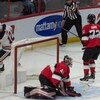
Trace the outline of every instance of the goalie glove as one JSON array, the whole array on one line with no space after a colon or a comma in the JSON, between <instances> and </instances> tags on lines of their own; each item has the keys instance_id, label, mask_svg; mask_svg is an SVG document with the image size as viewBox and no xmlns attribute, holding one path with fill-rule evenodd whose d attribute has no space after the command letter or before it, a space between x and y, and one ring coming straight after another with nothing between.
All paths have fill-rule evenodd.
<instances>
[{"instance_id":1,"label":"goalie glove","mask_svg":"<svg viewBox=\"0 0 100 100\"><path fill-rule=\"evenodd\" d=\"M74 87L67 87L66 90L66 94L73 97L77 96L80 97L81 95L81 94L76 92L75 90L74 92Z\"/></svg>"},{"instance_id":2,"label":"goalie glove","mask_svg":"<svg viewBox=\"0 0 100 100\"><path fill-rule=\"evenodd\" d=\"M57 89L57 95L64 96L69 96L76 97L74 96L80 97L81 95L81 94L76 92L75 90L74 92L74 87L66 87L65 83L62 81L58 84Z\"/></svg>"},{"instance_id":3,"label":"goalie glove","mask_svg":"<svg viewBox=\"0 0 100 100\"><path fill-rule=\"evenodd\" d=\"M62 96L66 96L66 91L65 93L66 89L63 81L62 81L57 85L56 92L57 90L57 95Z\"/></svg>"}]
</instances>

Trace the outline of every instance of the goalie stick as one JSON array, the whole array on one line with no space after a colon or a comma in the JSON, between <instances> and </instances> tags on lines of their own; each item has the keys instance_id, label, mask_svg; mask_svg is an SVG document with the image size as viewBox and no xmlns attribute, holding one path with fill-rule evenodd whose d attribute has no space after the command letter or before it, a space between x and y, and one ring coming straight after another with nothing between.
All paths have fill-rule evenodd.
<instances>
[{"instance_id":1,"label":"goalie stick","mask_svg":"<svg viewBox=\"0 0 100 100\"><path fill-rule=\"evenodd\" d=\"M79 82L82 84L83 84L83 86L81 92L82 95L86 93L88 90L90 86L88 83Z\"/></svg>"},{"instance_id":2,"label":"goalie stick","mask_svg":"<svg viewBox=\"0 0 100 100\"><path fill-rule=\"evenodd\" d=\"M80 81L81 84L83 84L83 87L81 91L81 94L85 94L89 89L91 85L91 84L95 82L94 80L90 80L82 82Z\"/></svg>"}]
</instances>

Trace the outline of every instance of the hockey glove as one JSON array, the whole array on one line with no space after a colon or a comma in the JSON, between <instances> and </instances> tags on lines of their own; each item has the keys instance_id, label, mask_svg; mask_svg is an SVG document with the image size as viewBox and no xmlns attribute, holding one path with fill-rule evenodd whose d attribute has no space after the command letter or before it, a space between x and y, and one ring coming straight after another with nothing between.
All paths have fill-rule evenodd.
<instances>
[{"instance_id":1,"label":"hockey glove","mask_svg":"<svg viewBox=\"0 0 100 100\"><path fill-rule=\"evenodd\" d=\"M81 95L81 94L76 92L75 90L74 92L74 87L67 87L66 90L66 94L73 97L77 96L80 97Z\"/></svg>"},{"instance_id":2,"label":"hockey glove","mask_svg":"<svg viewBox=\"0 0 100 100\"><path fill-rule=\"evenodd\" d=\"M57 94L57 95L62 96L66 96L66 91L65 93L66 89L63 81L61 81L57 86L56 90Z\"/></svg>"}]
</instances>

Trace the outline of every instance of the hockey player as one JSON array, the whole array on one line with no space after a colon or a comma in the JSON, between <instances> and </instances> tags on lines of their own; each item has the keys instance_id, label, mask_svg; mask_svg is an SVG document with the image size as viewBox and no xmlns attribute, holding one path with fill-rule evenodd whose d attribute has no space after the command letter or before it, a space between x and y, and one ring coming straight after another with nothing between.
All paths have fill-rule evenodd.
<instances>
[{"instance_id":1,"label":"hockey player","mask_svg":"<svg viewBox=\"0 0 100 100\"><path fill-rule=\"evenodd\" d=\"M53 91L53 96L51 96L52 98L57 95L64 96L68 95L71 96L81 96L81 94L74 91L74 87L71 86L70 75L69 77L70 71L70 67L72 67L72 58L71 58L67 55L65 56L64 57L63 61L60 61L62 62L56 64L55 66L47 65L41 72L39 76L39 80L41 84L41 85L44 89L44 92L46 88L48 90L47 93L52 93ZM32 91L31 89L31 93L32 95ZM34 95L34 90L33 93ZM55 91L55 96L54 94Z\"/></svg>"},{"instance_id":2,"label":"hockey player","mask_svg":"<svg viewBox=\"0 0 100 100\"><path fill-rule=\"evenodd\" d=\"M6 57L10 55L11 49L11 45L14 40L14 34L12 33L13 31L12 27L5 24L0 24L0 41L1 45L0 56L0 72L3 72L4 70L4 65L3 61Z\"/></svg>"},{"instance_id":3,"label":"hockey player","mask_svg":"<svg viewBox=\"0 0 100 100\"><path fill-rule=\"evenodd\" d=\"M68 37L67 33L74 25L75 27L77 32L80 39L81 41L82 33L82 20L80 12L79 12L77 3L73 0L66 0L66 2L64 8L64 13L62 23L62 28L63 26L61 36L62 40L60 44L61 46L65 46L67 43Z\"/></svg>"},{"instance_id":4,"label":"hockey player","mask_svg":"<svg viewBox=\"0 0 100 100\"><path fill-rule=\"evenodd\" d=\"M85 48L82 59L83 59L83 63L84 67L83 72L84 70L84 77L79 79L81 80L79 81L89 81L90 79L94 80L95 78L95 69L96 65L95 64L95 59L96 61L100 53L100 26L99 24L95 24L96 16L93 14L89 14L87 17L87 22L90 24L88 24L83 27L82 36L82 40L84 44L84 48Z\"/></svg>"}]
</instances>

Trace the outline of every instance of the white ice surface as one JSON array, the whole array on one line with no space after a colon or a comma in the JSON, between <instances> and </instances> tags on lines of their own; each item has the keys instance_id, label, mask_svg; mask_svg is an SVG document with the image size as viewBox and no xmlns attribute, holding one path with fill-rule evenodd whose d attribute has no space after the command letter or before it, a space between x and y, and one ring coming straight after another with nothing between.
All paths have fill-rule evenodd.
<instances>
[{"instance_id":1,"label":"white ice surface","mask_svg":"<svg viewBox=\"0 0 100 100\"><path fill-rule=\"evenodd\" d=\"M63 56L67 54L73 58L73 68L72 66L70 76L72 81L72 85L74 86L76 91L78 92L82 92L83 93L81 97L58 97L54 99L56 100L100 100L100 55L97 61L96 62L96 78L94 83L90 84L90 86L88 87L86 87L87 86L79 82L79 80L82 76L83 78L83 72L82 57L83 51L81 50L82 46L80 43L69 43L71 44L67 44L66 47L60 47L60 62L63 58ZM0 92L0 100L26 100L28 99L24 98L22 90L23 88L26 84L27 83L24 83L18 86L19 91L18 94L9 93L8 91L8 93L6 92L7 93ZM54 63L54 61L52 60L55 56L55 54L53 53L55 49L54 50L54 46L50 47L49 49L49 47L45 48L45 51L44 49L38 50L37 49L38 54L37 52L35 58L36 59L40 56L42 55L43 57L43 59L47 59L48 56L50 56L50 58L47 63L47 64L52 63ZM39 85L39 81L37 80L30 80L32 81L28 81L27 84L38 85ZM28 53L23 55L23 59L24 57L27 62L26 56L28 58L29 56L32 60L34 59L31 55L32 52L28 52ZM33 68L33 63L29 63L29 62L28 60L27 65L27 70L31 73L31 70L28 70L29 69L31 68L28 67L32 67L31 69L32 69ZM45 62L42 61L42 59L40 60L41 59L37 60L36 64L38 63L42 66ZM10 67L6 65L8 64L4 64L8 67L6 67L4 68ZM86 90L87 91L82 90L85 88ZM36 70L40 70L43 68L38 69ZM22 60L22 65L24 64ZM6 63L7 59L5 62ZM30 62L32 62L31 60ZM30 98L29 100L31 100Z\"/></svg>"}]
</instances>

